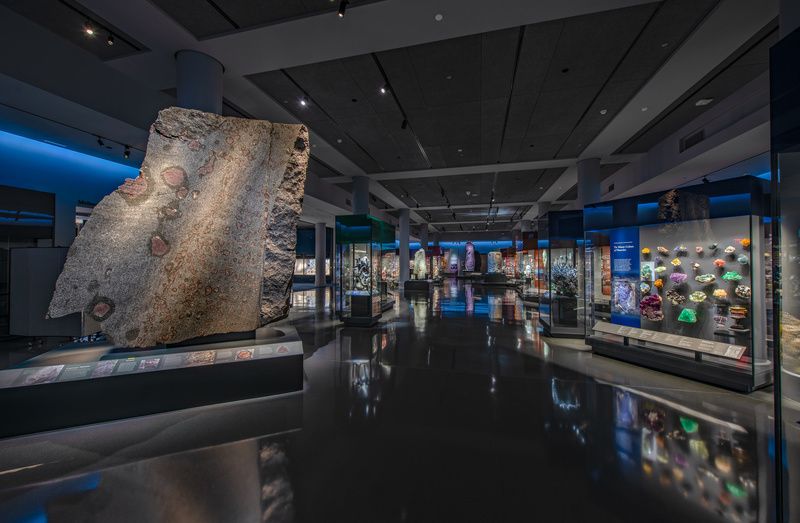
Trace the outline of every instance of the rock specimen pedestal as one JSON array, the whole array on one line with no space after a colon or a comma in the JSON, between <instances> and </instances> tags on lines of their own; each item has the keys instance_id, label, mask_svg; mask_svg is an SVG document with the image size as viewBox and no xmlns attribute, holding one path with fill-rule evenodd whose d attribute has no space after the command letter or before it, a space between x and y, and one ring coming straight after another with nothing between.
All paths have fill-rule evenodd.
<instances>
[{"instance_id":1,"label":"rock specimen pedestal","mask_svg":"<svg viewBox=\"0 0 800 523\"><path fill-rule=\"evenodd\" d=\"M193 110L173 108L162 110L151 128L146 156L138 178L127 181L98 204L72 246L50 304L49 317L58 317L80 310L101 323L103 331L119 345L141 347L174 342L217 333L248 331L285 316L288 312L296 243L296 223L300 213L308 158L308 132L303 126L227 117Z\"/></svg>"}]
</instances>

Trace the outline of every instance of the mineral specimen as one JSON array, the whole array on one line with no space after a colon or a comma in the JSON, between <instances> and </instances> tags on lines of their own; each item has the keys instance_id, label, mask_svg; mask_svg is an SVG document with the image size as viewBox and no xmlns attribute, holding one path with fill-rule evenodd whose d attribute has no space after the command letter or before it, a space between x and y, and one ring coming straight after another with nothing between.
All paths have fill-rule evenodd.
<instances>
[{"instance_id":1,"label":"mineral specimen","mask_svg":"<svg viewBox=\"0 0 800 523\"><path fill-rule=\"evenodd\" d=\"M652 279L652 270L650 266L648 265L643 265L640 272L641 276L641 279L644 280L648 281Z\"/></svg>"},{"instance_id":2,"label":"mineral specimen","mask_svg":"<svg viewBox=\"0 0 800 523\"><path fill-rule=\"evenodd\" d=\"M655 272L658 274L660 274L666 271L666 267L664 266L659 266L655 268Z\"/></svg>"},{"instance_id":3,"label":"mineral specimen","mask_svg":"<svg viewBox=\"0 0 800 523\"><path fill-rule=\"evenodd\" d=\"M678 272L670 274L669 278L674 284L678 285L682 284L687 281L688 277L685 273L679 273Z\"/></svg>"},{"instance_id":4,"label":"mineral specimen","mask_svg":"<svg viewBox=\"0 0 800 523\"><path fill-rule=\"evenodd\" d=\"M738 263L742 265L747 265L749 262L749 260L747 256L743 254L737 258Z\"/></svg>"},{"instance_id":5,"label":"mineral specimen","mask_svg":"<svg viewBox=\"0 0 800 523\"><path fill-rule=\"evenodd\" d=\"M718 268L723 268L725 265L725 261L722 259L719 258L715 259L713 263Z\"/></svg>"},{"instance_id":6,"label":"mineral specimen","mask_svg":"<svg viewBox=\"0 0 800 523\"><path fill-rule=\"evenodd\" d=\"M745 318L747 314L747 310L746 307L740 306L731 306L729 309L730 315L732 318L739 319Z\"/></svg>"},{"instance_id":7,"label":"mineral specimen","mask_svg":"<svg viewBox=\"0 0 800 523\"><path fill-rule=\"evenodd\" d=\"M735 253L735 249L734 247L729 245L724 249L724 253L728 255L731 255Z\"/></svg>"},{"instance_id":8,"label":"mineral specimen","mask_svg":"<svg viewBox=\"0 0 800 523\"><path fill-rule=\"evenodd\" d=\"M650 321L662 321L664 317L662 309L662 299L657 295L650 295L643 298L640 303L640 314Z\"/></svg>"},{"instance_id":9,"label":"mineral specimen","mask_svg":"<svg viewBox=\"0 0 800 523\"><path fill-rule=\"evenodd\" d=\"M465 265L464 269L468 272L475 272L475 255L474 244L471 242L467 242L465 246Z\"/></svg>"},{"instance_id":10,"label":"mineral specimen","mask_svg":"<svg viewBox=\"0 0 800 523\"><path fill-rule=\"evenodd\" d=\"M670 251L665 247L661 246L658 246L657 249L658 253L664 256L668 256L670 255Z\"/></svg>"},{"instance_id":11,"label":"mineral specimen","mask_svg":"<svg viewBox=\"0 0 800 523\"><path fill-rule=\"evenodd\" d=\"M723 299L727 298L728 294L726 293L728 292L723 289L715 289L713 292L713 297L719 299Z\"/></svg>"},{"instance_id":12,"label":"mineral specimen","mask_svg":"<svg viewBox=\"0 0 800 523\"><path fill-rule=\"evenodd\" d=\"M678 318L678 321L688 323L697 323L697 318L696 311L692 309L688 308L684 308L681 312Z\"/></svg>"},{"instance_id":13,"label":"mineral specimen","mask_svg":"<svg viewBox=\"0 0 800 523\"><path fill-rule=\"evenodd\" d=\"M674 305L679 305L685 302L686 298L675 290L674 289L670 289L666 291L666 298Z\"/></svg>"},{"instance_id":14,"label":"mineral specimen","mask_svg":"<svg viewBox=\"0 0 800 523\"><path fill-rule=\"evenodd\" d=\"M751 240L747 238L743 238L745 239L741 239L740 242L741 246L745 249L749 248L751 244Z\"/></svg>"},{"instance_id":15,"label":"mineral specimen","mask_svg":"<svg viewBox=\"0 0 800 523\"><path fill-rule=\"evenodd\" d=\"M422 280L427 279L427 262L426 257L425 250L421 248L415 253L414 258L414 271L413 271L415 279Z\"/></svg>"},{"instance_id":16,"label":"mineral specimen","mask_svg":"<svg viewBox=\"0 0 800 523\"><path fill-rule=\"evenodd\" d=\"M725 273L722 277L723 280L730 281L739 281L742 279L742 275L735 271L730 271Z\"/></svg>"},{"instance_id":17,"label":"mineral specimen","mask_svg":"<svg viewBox=\"0 0 800 523\"><path fill-rule=\"evenodd\" d=\"M682 245L679 245L674 248L675 253L680 256L681 255L685 255L687 254L687 250L686 246Z\"/></svg>"},{"instance_id":18,"label":"mineral specimen","mask_svg":"<svg viewBox=\"0 0 800 523\"><path fill-rule=\"evenodd\" d=\"M715 282L716 278L716 276L712 274L703 274L695 277L696 281L702 284L709 284Z\"/></svg>"},{"instance_id":19,"label":"mineral specimen","mask_svg":"<svg viewBox=\"0 0 800 523\"><path fill-rule=\"evenodd\" d=\"M680 266L682 262L681 261L680 259L676 257L671 262L672 265L676 267Z\"/></svg>"},{"instance_id":20,"label":"mineral specimen","mask_svg":"<svg viewBox=\"0 0 800 523\"><path fill-rule=\"evenodd\" d=\"M707 296L704 292L700 291L695 291L690 294L689 299L693 302L700 303L698 302L703 302L707 297Z\"/></svg>"},{"instance_id":21,"label":"mineral specimen","mask_svg":"<svg viewBox=\"0 0 800 523\"><path fill-rule=\"evenodd\" d=\"M646 247L642 249L641 252L642 255L646 256L650 255L651 251L649 248Z\"/></svg>"},{"instance_id":22,"label":"mineral specimen","mask_svg":"<svg viewBox=\"0 0 800 523\"><path fill-rule=\"evenodd\" d=\"M709 245L709 250L714 251L715 251L718 249L718 245L717 243L713 243Z\"/></svg>"},{"instance_id":23,"label":"mineral specimen","mask_svg":"<svg viewBox=\"0 0 800 523\"><path fill-rule=\"evenodd\" d=\"M692 263L692 269L695 271L699 271L701 267L700 263L696 262Z\"/></svg>"},{"instance_id":24,"label":"mineral specimen","mask_svg":"<svg viewBox=\"0 0 800 523\"><path fill-rule=\"evenodd\" d=\"M556 295L567 297L576 297L578 294L578 272L575 266L564 263L558 263L553 265L551 269L553 286Z\"/></svg>"},{"instance_id":25,"label":"mineral specimen","mask_svg":"<svg viewBox=\"0 0 800 523\"><path fill-rule=\"evenodd\" d=\"M636 301L635 284L626 280L616 280L614 283L614 288L613 292L614 296L614 310L626 314L634 313L636 309ZM649 292L649 286L645 282L640 284L644 286L648 286L648 291L641 290L644 292Z\"/></svg>"},{"instance_id":26,"label":"mineral specimen","mask_svg":"<svg viewBox=\"0 0 800 523\"><path fill-rule=\"evenodd\" d=\"M695 252L698 254L702 254L704 251L703 247L701 246L696 246L695 248Z\"/></svg>"},{"instance_id":27,"label":"mineral specimen","mask_svg":"<svg viewBox=\"0 0 800 523\"><path fill-rule=\"evenodd\" d=\"M656 288L661 289L663 286L663 281L660 277L659 279L656 279L653 284Z\"/></svg>"},{"instance_id":28,"label":"mineral specimen","mask_svg":"<svg viewBox=\"0 0 800 523\"><path fill-rule=\"evenodd\" d=\"M75 240L55 288L48 315L53 318L80 311L101 322L102 330L119 346L145 347L219 333L250 331L287 315L295 257L296 223L300 214L308 155L308 132L303 126L227 117L192 110L169 108L161 111L151 128L146 156L137 179L129 180L102 200Z\"/></svg>"},{"instance_id":29,"label":"mineral specimen","mask_svg":"<svg viewBox=\"0 0 800 523\"><path fill-rule=\"evenodd\" d=\"M750 299L752 292L749 286L743 285L738 285L735 289L735 294L739 297L743 299Z\"/></svg>"},{"instance_id":30,"label":"mineral specimen","mask_svg":"<svg viewBox=\"0 0 800 523\"><path fill-rule=\"evenodd\" d=\"M640 285L640 292L643 294L647 294L650 292L651 288L649 284L645 282L641 282Z\"/></svg>"}]
</instances>

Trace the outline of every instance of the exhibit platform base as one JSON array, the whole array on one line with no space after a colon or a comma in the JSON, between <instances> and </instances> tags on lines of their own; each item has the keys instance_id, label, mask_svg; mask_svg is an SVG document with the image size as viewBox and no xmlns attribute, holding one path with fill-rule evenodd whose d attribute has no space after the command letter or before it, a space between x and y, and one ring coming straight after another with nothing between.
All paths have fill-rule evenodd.
<instances>
[{"instance_id":1,"label":"exhibit platform base","mask_svg":"<svg viewBox=\"0 0 800 523\"><path fill-rule=\"evenodd\" d=\"M1 438L219 403L303 390L303 347L296 331L290 327L259 329L255 331L199 338L189 342L138 349L119 347L105 340L70 344L28 360L26 366L0 371L0 409L4 414L4 421L0 427Z\"/></svg>"},{"instance_id":2,"label":"exhibit platform base","mask_svg":"<svg viewBox=\"0 0 800 523\"><path fill-rule=\"evenodd\" d=\"M570 327L565 328L565 331L553 331L550 324L539 318L539 324L542 328L542 332L543 336L553 338L562 338L581 339L585 338L585 333L576 327L574 332L569 332Z\"/></svg>"},{"instance_id":3,"label":"exhibit platform base","mask_svg":"<svg viewBox=\"0 0 800 523\"><path fill-rule=\"evenodd\" d=\"M527 295L521 292L519 292L520 297L524 305L528 306L537 307L539 306L539 302L540 300L538 295Z\"/></svg>"},{"instance_id":4,"label":"exhibit platform base","mask_svg":"<svg viewBox=\"0 0 800 523\"><path fill-rule=\"evenodd\" d=\"M748 393L760 388L753 385L754 379L750 374L697 358L692 359L641 346L632 347L619 344L612 341L594 336L588 336L586 343L592 347L594 353L641 366L717 386L735 391ZM765 366L762 372L769 372L771 366ZM755 382L766 382L765 386L769 384L768 380L761 379Z\"/></svg>"},{"instance_id":5,"label":"exhibit platform base","mask_svg":"<svg viewBox=\"0 0 800 523\"><path fill-rule=\"evenodd\" d=\"M341 320L345 326L356 327L371 327L379 322L383 314L378 314L373 316L352 316L341 318Z\"/></svg>"},{"instance_id":6,"label":"exhibit platform base","mask_svg":"<svg viewBox=\"0 0 800 523\"><path fill-rule=\"evenodd\" d=\"M489 273L483 276L482 283L488 285L508 285L509 283L507 276L505 274L497 273Z\"/></svg>"},{"instance_id":7,"label":"exhibit platform base","mask_svg":"<svg viewBox=\"0 0 800 523\"><path fill-rule=\"evenodd\" d=\"M413 293L426 293L430 291L430 287L431 283L430 280L407 280L403 285L404 290L404 294Z\"/></svg>"}]
</instances>

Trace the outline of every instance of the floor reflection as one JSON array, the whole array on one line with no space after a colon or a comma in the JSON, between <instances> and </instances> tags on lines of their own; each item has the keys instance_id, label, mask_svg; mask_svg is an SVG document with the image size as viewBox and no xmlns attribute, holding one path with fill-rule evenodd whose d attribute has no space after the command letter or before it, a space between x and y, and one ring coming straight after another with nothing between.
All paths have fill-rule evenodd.
<instances>
[{"instance_id":1,"label":"floor reflection","mask_svg":"<svg viewBox=\"0 0 800 523\"><path fill-rule=\"evenodd\" d=\"M163 417L145 430L141 419L0 443L0 521L465 521L772 522L773 469L770 459L770 404L755 399L605 360L594 376L576 369L591 362L591 355L569 352L541 342L534 317L507 290L484 288L451 280L424 296L400 302L374 329L344 328L323 308L294 310L288 321L301 332L306 350L306 389L303 395L218 406ZM257 437L244 436L255 420L268 418L278 425ZM228 437L198 441L199 430L210 434L224 429Z\"/></svg>"}]
</instances>

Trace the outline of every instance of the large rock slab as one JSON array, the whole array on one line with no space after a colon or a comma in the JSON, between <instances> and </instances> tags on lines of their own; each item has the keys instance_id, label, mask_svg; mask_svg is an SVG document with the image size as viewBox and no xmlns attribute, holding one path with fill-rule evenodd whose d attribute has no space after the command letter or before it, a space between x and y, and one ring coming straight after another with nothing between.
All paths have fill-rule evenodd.
<instances>
[{"instance_id":1,"label":"large rock slab","mask_svg":"<svg viewBox=\"0 0 800 523\"><path fill-rule=\"evenodd\" d=\"M285 316L288 312L295 255L296 223L300 213L309 151L307 130L303 126L227 117L191 110L171 108L161 111L151 130L145 159L138 177L125 183L99 203L71 247L47 314L53 318L80 311L101 322L103 332L122 346L145 347L219 333L249 331Z\"/></svg>"}]
</instances>

